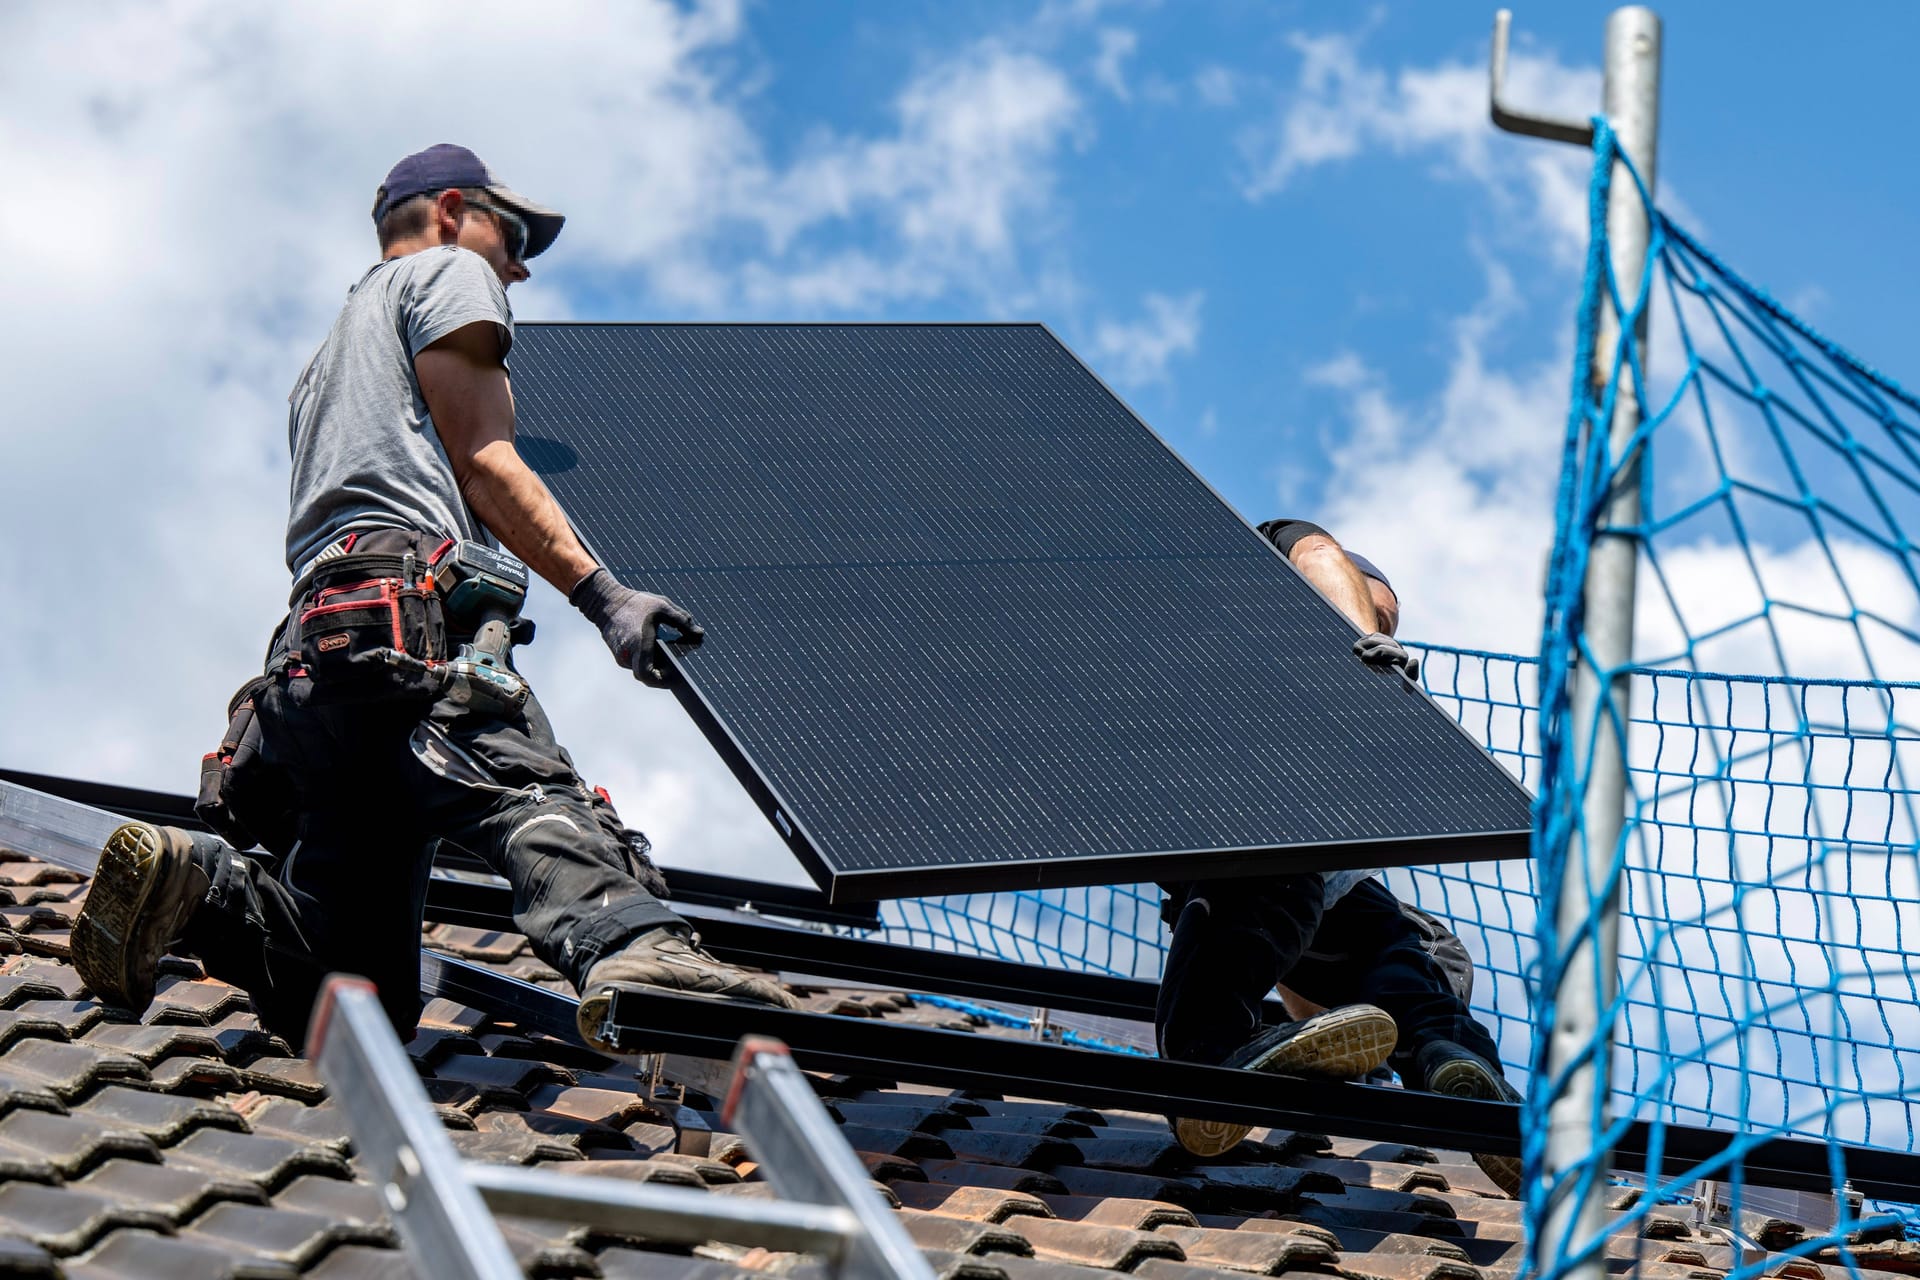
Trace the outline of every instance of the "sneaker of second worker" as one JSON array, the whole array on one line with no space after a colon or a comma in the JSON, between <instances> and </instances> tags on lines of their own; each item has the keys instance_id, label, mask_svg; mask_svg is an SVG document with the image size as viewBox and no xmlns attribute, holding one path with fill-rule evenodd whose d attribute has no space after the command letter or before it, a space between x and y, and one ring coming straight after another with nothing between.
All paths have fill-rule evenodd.
<instances>
[{"instance_id":1,"label":"sneaker of second worker","mask_svg":"<svg viewBox=\"0 0 1920 1280\"><path fill-rule=\"evenodd\" d=\"M71 930L72 963L88 989L101 1001L139 1016L152 1002L160 962L206 895L212 881L195 849L204 843L203 856L213 856L219 841L172 827L136 821L122 824L111 833L103 845L88 894Z\"/></svg>"},{"instance_id":2,"label":"sneaker of second worker","mask_svg":"<svg viewBox=\"0 0 1920 1280\"><path fill-rule=\"evenodd\" d=\"M1516 1103L1523 1100L1522 1095L1507 1082L1497 1066L1461 1046L1449 1041L1439 1040L1422 1045L1415 1055L1415 1070L1426 1092L1484 1100ZM1476 1153L1471 1158L1491 1180L1510 1196L1518 1199L1523 1188L1522 1163L1519 1157Z\"/></svg>"},{"instance_id":3,"label":"sneaker of second worker","mask_svg":"<svg viewBox=\"0 0 1920 1280\"><path fill-rule=\"evenodd\" d=\"M582 1036L597 1047L602 1046L612 986L641 986L677 994L745 1001L785 1009L799 1007L775 979L745 971L720 961L699 947L697 935L669 926L648 931L592 965L580 985L581 996L577 1019Z\"/></svg>"},{"instance_id":4,"label":"sneaker of second worker","mask_svg":"<svg viewBox=\"0 0 1920 1280\"><path fill-rule=\"evenodd\" d=\"M1358 1004L1333 1009L1306 1019L1269 1026L1218 1065L1255 1071L1346 1081L1362 1079L1385 1062L1395 1047L1398 1029L1390 1015L1375 1006ZM1253 1127L1239 1122L1174 1117L1169 1121L1174 1135L1184 1149L1195 1156L1216 1156L1236 1146Z\"/></svg>"}]
</instances>

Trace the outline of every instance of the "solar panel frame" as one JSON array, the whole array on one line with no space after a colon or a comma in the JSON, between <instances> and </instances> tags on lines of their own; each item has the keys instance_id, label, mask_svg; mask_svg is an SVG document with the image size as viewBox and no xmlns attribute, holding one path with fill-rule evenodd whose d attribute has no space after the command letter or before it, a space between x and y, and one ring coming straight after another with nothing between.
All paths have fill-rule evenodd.
<instances>
[{"instance_id":1,"label":"solar panel frame","mask_svg":"<svg viewBox=\"0 0 1920 1280\"><path fill-rule=\"evenodd\" d=\"M1491 829L1437 836L1396 834L1355 839L1272 842L1233 848L1181 848L1041 857L1015 862L921 862L909 866L854 868L836 860L767 767L763 766L689 668L684 645L667 647L671 692L830 901L1058 887L1169 879L1191 880L1300 871L1521 858L1529 854L1531 797L1501 764L1416 683L1400 680L1406 692L1428 703L1431 715L1451 728L1510 793L1516 821ZM1049 327L1039 322L636 322L560 321L522 323L516 353L524 351L526 333L562 329L711 330L938 330L1005 329L1038 332L1097 386L1156 447L1233 517L1253 543L1275 559L1352 635L1360 634L1208 481ZM616 564L595 547L592 530L563 497L583 542L602 564ZM522 410L522 426L540 421Z\"/></svg>"}]
</instances>

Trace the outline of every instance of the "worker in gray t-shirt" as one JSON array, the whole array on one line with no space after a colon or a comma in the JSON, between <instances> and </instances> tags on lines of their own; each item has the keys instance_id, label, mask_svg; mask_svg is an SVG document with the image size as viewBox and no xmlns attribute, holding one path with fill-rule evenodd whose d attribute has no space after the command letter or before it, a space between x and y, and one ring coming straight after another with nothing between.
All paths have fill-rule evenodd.
<instances>
[{"instance_id":1,"label":"worker in gray t-shirt","mask_svg":"<svg viewBox=\"0 0 1920 1280\"><path fill-rule=\"evenodd\" d=\"M686 922L642 886L649 870L604 797L585 787L510 657L532 628L515 618L529 568L554 585L598 628L617 661L645 683L663 684L662 628L697 644L701 628L673 601L622 585L584 549L560 507L516 452L507 358L514 332L505 288L528 277L527 261L552 245L565 219L499 184L471 150L444 143L400 160L378 192L373 213L383 258L363 275L290 396L289 439L293 464L285 558L294 576L290 618L275 632L264 675L241 692L258 732L257 749L222 749L203 770L201 813L243 847L248 833L280 832L279 857L240 857L214 837L137 821L110 835L72 938L74 964L96 997L138 1013L150 1003L160 959L171 948L200 957L211 975L247 989L265 1025L298 1045L324 976L346 970L373 978L389 1016L409 1036L419 1016L420 932L432 852L447 842L478 856L512 885L515 920L537 954L581 991L580 1028L590 1042L600 1034L613 985L627 984L792 1007L778 982L727 966L699 949ZM284 797L275 813L262 812L263 796Z\"/></svg>"}]
</instances>

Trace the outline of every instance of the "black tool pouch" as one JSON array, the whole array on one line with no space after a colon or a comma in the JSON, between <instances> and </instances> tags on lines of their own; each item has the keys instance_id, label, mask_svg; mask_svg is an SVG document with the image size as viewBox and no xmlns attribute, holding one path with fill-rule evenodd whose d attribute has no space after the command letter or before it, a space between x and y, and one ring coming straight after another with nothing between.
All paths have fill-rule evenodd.
<instances>
[{"instance_id":1,"label":"black tool pouch","mask_svg":"<svg viewBox=\"0 0 1920 1280\"><path fill-rule=\"evenodd\" d=\"M380 531L359 540L358 549L332 557L311 572L294 610L292 661L311 680L306 706L329 706L408 699L430 701L441 689L439 666L448 656L448 640L440 595L413 577L426 569L425 557L411 556L416 534Z\"/></svg>"},{"instance_id":2,"label":"black tool pouch","mask_svg":"<svg viewBox=\"0 0 1920 1280\"><path fill-rule=\"evenodd\" d=\"M262 738L256 702L273 678L264 674L244 684L229 703L230 722L218 748L203 758L198 795L194 807L197 817L236 849L246 850L257 844L283 857L294 843L297 823L291 781L282 769L262 758Z\"/></svg>"}]
</instances>

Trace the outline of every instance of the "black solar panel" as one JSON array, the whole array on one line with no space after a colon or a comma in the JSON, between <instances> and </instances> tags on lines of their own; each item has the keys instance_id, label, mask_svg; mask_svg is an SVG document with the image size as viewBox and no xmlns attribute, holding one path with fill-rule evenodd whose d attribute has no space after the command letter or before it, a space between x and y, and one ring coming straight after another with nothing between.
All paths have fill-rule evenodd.
<instances>
[{"instance_id":1,"label":"black solar panel","mask_svg":"<svg viewBox=\"0 0 1920 1280\"><path fill-rule=\"evenodd\" d=\"M512 361L522 450L621 580L664 592L690 608L708 630L706 645L680 655L679 695L814 876L836 899L1523 856L1529 819L1526 795L1450 718L1396 674L1364 667L1348 653L1354 630L1041 325L793 325L531 324L519 326Z\"/></svg>"}]
</instances>

